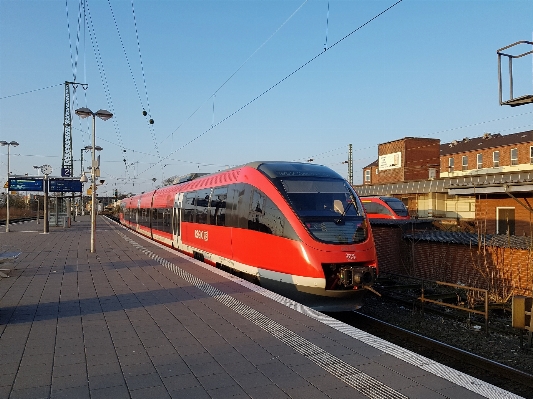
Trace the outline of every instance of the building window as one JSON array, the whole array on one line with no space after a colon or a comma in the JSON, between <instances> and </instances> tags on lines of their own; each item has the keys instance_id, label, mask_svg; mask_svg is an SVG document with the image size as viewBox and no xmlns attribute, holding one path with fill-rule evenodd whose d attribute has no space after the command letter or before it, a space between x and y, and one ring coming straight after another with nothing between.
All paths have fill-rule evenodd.
<instances>
[{"instance_id":1,"label":"building window","mask_svg":"<svg viewBox=\"0 0 533 399\"><path fill-rule=\"evenodd\" d=\"M450 173L454 172L454 158L452 157L451 156L448 160L448 172Z\"/></svg>"},{"instance_id":2,"label":"building window","mask_svg":"<svg viewBox=\"0 0 533 399\"><path fill-rule=\"evenodd\" d=\"M515 208L511 207L496 207L496 234L515 235Z\"/></svg>"},{"instance_id":3,"label":"building window","mask_svg":"<svg viewBox=\"0 0 533 399\"><path fill-rule=\"evenodd\" d=\"M533 164L533 146L530 146L530 164Z\"/></svg>"},{"instance_id":4,"label":"building window","mask_svg":"<svg viewBox=\"0 0 533 399\"><path fill-rule=\"evenodd\" d=\"M371 180L371 170L365 170L365 182L370 182Z\"/></svg>"},{"instance_id":5,"label":"building window","mask_svg":"<svg viewBox=\"0 0 533 399\"><path fill-rule=\"evenodd\" d=\"M513 148L512 150L511 148L511 165L518 165L518 150L517 148Z\"/></svg>"},{"instance_id":6,"label":"building window","mask_svg":"<svg viewBox=\"0 0 533 399\"><path fill-rule=\"evenodd\" d=\"M483 167L483 156L480 152L478 155L477 153L477 169L482 169Z\"/></svg>"},{"instance_id":7,"label":"building window","mask_svg":"<svg viewBox=\"0 0 533 399\"><path fill-rule=\"evenodd\" d=\"M493 167L499 167L499 151L494 151L493 154Z\"/></svg>"},{"instance_id":8,"label":"building window","mask_svg":"<svg viewBox=\"0 0 533 399\"><path fill-rule=\"evenodd\" d=\"M462 170L464 171L468 170L468 157L466 156L462 156Z\"/></svg>"}]
</instances>

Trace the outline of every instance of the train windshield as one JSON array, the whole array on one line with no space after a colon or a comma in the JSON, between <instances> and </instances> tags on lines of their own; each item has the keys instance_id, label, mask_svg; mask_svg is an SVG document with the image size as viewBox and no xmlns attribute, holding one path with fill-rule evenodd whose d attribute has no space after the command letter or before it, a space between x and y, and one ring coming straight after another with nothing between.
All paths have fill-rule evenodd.
<instances>
[{"instance_id":1,"label":"train windshield","mask_svg":"<svg viewBox=\"0 0 533 399\"><path fill-rule=\"evenodd\" d=\"M402 201L396 198L390 197L382 197L379 199L381 199L399 216L405 217L409 215L408 210Z\"/></svg>"},{"instance_id":2,"label":"train windshield","mask_svg":"<svg viewBox=\"0 0 533 399\"><path fill-rule=\"evenodd\" d=\"M367 226L363 209L357 197L347 182L339 179L322 179L299 177L301 178L280 179L286 197L300 219L312 236L321 242L341 244L350 244L364 241L367 237Z\"/></svg>"}]
</instances>

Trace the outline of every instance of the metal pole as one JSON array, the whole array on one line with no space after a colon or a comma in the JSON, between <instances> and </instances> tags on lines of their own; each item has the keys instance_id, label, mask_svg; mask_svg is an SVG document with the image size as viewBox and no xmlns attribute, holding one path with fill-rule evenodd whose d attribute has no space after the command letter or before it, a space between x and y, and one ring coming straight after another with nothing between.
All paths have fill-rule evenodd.
<instances>
[{"instance_id":1,"label":"metal pole","mask_svg":"<svg viewBox=\"0 0 533 399\"><path fill-rule=\"evenodd\" d=\"M37 202L37 224L41 223L39 222L40 210L40 203L39 198L40 197L36 196Z\"/></svg>"},{"instance_id":2,"label":"metal pole","mask_svg":"<svg viewBox=\"0 0 533 399\"><path fill-rule=\"evenodd\" d=\"M43 215L43 226L44 224L43 232L44 234L48 234L49 230L49 217L48 213L49 213L48 185L48 175L45 174L44 181L44 194Z\"/></svg>"},{"instance_id":3,"label":"metal pole","mask_svg":"<svg viewBox=\"0 0 533 399\"><path fill-rule=\"evenodd\" d=\"M82 189L80 197L80 201L81 205L80 215L84 216L85 214L84 210L83 195L84 197L83 193L84 187L82 182ZM80 177L83 176L84 176L83 161L83 153L85 149L86 148L82 148L81 151L81 170Z\"/></svg>"},{"instance_id":4,"label":"metal pole","mask_svg":"<svg viewBox=\"0 0 533 399\"><path fill-rule=\"evenodd\" d=\"M349 144L349 149L348 168L348 178L350 185L353 185L353 167L352 144Z\"/></svg>"},{"instance_id":5,"label":"metal pole","mask_svg":"<svg viewBox=\"0 0 533 399\"><path fill-rule=\"evenodd\" d=\"M7 147L8 152L7 153L7 178L8 184L6 201L6 233L10 232L9 231L9 221L10 217L9 210L9 177L10 171L9 173L10 163L10 144L8 144Z\"/></svg>"},{"instance_id":6,"label":"metal pole","mask_svg":"<svg viewBox=\"0 0 533 399\"><path fill-rule=\"evenodd\" d=\"M92 145L92 165L91 169L92 183L92 191L91 195L92 199L91 210L91 253L95 253L95 238L96 216L96 205L95 207L96 198L95 191L96 193L95 158L95 116L94 112L92 116L93 120Z\"/></svg>"},{"instance_id":7,"label":"metal pole","mask_svg":"<svg viewBox=\"0 0 533 399\"><path fill-rule=\"evenodd\" d=\"M58 199L57 194L56 192L54 199L55 199L54 204L54 216L55 226L58 227L59 225L59 208L58 203L59 197Z\"/></svg>"},{"instance_id":8,"label":"metal pole","mask_svg":"<svg viewBox=\"0 0 533 399\"><path fill-rule=\"evenodd\" d=\"M512 62L512 58L513 57L509 56L509 75L510 85L509 90L510 88L510 100L514 99L513 98L513 85Z\"/></svg>"}]
</instances>

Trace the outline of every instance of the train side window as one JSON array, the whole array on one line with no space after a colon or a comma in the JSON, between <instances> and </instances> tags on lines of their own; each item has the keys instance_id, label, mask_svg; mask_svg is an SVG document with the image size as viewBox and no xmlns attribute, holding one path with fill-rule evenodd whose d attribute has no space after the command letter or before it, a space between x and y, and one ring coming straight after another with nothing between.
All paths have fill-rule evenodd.
<instances>
[{"instance_id":1,"label":"train side window","mask_svg":"<svg viewBox=\"0 0 533 399\"><path fill-rule=\"evenodd\" d=\"M261 192L259 193L264 197L264 201L262 207L263 212L261 214L257 211L255 215L257 222L252 221L253 229L259 231L269 234L294 240L299 240L298 236L286 218L278 207L271 199ZM256 211L257 207L251 210Z\"/></svg>"},{"instance_id":2,"label":"train side window","mask_svg":"<svg viewBox=\"0 0 533 399\"><path fill-rule=\"evenodd\" d=\"M209 202L211 191L211 189L205 189L197 191L196 202L196 223L203 224L208 224L208 210Z\"/></svg>"},{"instance_id":3,"label":"train side window","mask_svg":"<svg viewBox=\"0 0 533 399\"><path fill-rule=\"evenodd\" d=\"M171 217L172 213L172 208L166 208L164 209L163 210L163 220L162 218L163 223L162 230L168 233L172 233Z\"/></svg>"},{"instance_id":4,"label":"train side window","mask_svg":"<svg viewBox=\"0 0 533 399\"><path fill-rule=\"evenodd\" d=\"M228 186L228 194L226 202L226 210L225 223L226 227L239 227L238 222L238 205L240 186L243 184L232 184Z\"/></svg>"},{"instance_id":5,"label":"train side window","mask_svg":"<svg viewBox=\"0 0 533 399\"><path fill-rule=\"evenodd\" d=\"M270 230L272 234L283 238L284 227L286 219L285 218L277 206L267 197L264 204L264 214L262 220L263 224Z\"/></svg>"},{"instance_id":6,"label":"train side window","mask_svg":"<svg viewBox=\"0 0 533 399\"><path fill-rule=\"evenodd\" d=\"M189 222L193 223L195 220L194 221L195 211L195 201L196 193L194 192L190 192L185 194L183 201L183 221L185 222Z\"/></svg>"},{"instance_id":7,"label":"train side window","mask_svg":"<svg viewBox=\"0 0 533 399\"><path fill-rule=\"evenodd\" d=\"M209 223L212 225L225 226L226 207L227 201L228 191L228 187L220 187L214 189L211 198L209 212Z\"/></svg>"},{"instance_id":8,"label":"train side window","mask_svg":"<svg viewBox=\"0 0 533 399\"><path fill-rule=\"evenodd\" d=\"M151 224L153 229L161 230L160 225L160 221L159 221L161 209L153 208L151 211L152 215L151 216Z\"/></svg>"},{"instance_id":9,"label":"train side window","mask_svg":"<svg viewBox=\"0 0 533 399\"><path fill-rule=\"evenodd\" d=\"M239 184L237 187L238 191L237 210L237 227L247 229L248 225L250 205L251 195L251 187L247 184Z\"/></svg>"},{"instance_id":10,"label":"train side window","mask_svg":"<svg viewBox=\"0 0 533 399\"><path fill-rule=\"evenodd\" d=\"M264 224L264 211L265 195L260 191L254 188L252 195L252 200L250 209L248 217L248 229L265 233L272 234L272 230L268 225Z\"/></svg>"},{"instance_id":11,"label":"train side window","mask_svg":"<svg viewBox=\"0 0 533 399\"><path fill-rule=\"evenodd\" d=\"M363 205L365 209L368 214L380 214L392 216L393 214L392 212L383 205L378 203L367 201L363 201Z\"/></svg>"},{"instance_id":12,"label":"train side window","mask_svg":"<svg viewBox=\"0 0 533 399\"><path fill-rule=\"evenodd\" d=\"M255 189L252 196L251 211L261 215L263 214L265 195L261 192L259 190Z\"/></svg>"},{"instance_id":13,"label":"train side window","mask_svg":"<svg viewBox=\"0 0 533 399\"><path fill-rule=\"evenodd\" d=\"M150 224L149 217L149 210L146 208L142 208L141 213L141 222L140 224L145 227L149 227L149 222Z\"/></svg>"}]
</instances>

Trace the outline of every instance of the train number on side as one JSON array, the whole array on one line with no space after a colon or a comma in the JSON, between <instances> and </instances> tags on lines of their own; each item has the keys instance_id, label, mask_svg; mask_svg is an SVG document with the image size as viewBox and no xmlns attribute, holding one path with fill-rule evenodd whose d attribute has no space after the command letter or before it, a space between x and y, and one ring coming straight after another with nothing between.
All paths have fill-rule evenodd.
<instances>
[{"instance_id":1,"label":"train number on side","mask_svg":"<svg viewBox=\"0 0 533 399\"><path fill-rule=\"evenodd\" d=\"M208 231L196 230L195 231L195 238L200 239L206 241L208 241Z\"/></svg>"},{"instance_id":2,"label":"train number on side","mask_svg":"<svg viewBox=\"0 0 533 399\"><path fill-rule=\"evenodd\" d=\"M349 260L354 260L356 259L356 255L353 253L346 253L346 259Z\"/></svg>"}]
</instances>

